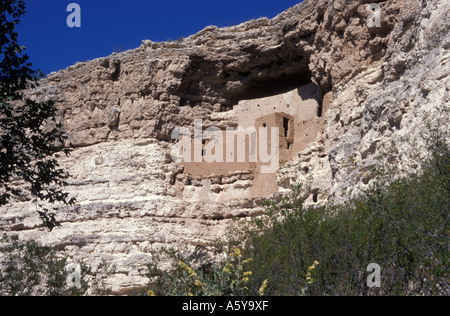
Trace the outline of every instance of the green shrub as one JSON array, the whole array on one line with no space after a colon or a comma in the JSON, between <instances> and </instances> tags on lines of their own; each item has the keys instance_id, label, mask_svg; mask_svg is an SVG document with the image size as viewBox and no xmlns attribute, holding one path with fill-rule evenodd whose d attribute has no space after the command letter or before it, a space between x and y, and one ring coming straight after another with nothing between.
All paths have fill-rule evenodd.
<instances>
[{"instance_id":1,"label":"green shrub","mask_svg":"<svg viewBox=\"0 0 450 316\"><path fill-rule=\"evenodd\" d=\"M339 206L328 205L320 208L305 208L301 199L301 187L293 188L292 193L278 201L267 202L266 218L254 220L256 228L247 232L244 256L254 258L247 268L253 272L252 281L249 285L250 294L256 295L262 280L268 280L267 295L446 295L450 294L448 263L449 256L450 174L450 152L443 138L436 137L432 142L431 158L423 163L422 172L411 174L396 180L382 178L362 195ZM367 284L368 273L367 268L370 263L377 263L381 268L382 283L380 288L369 288ZM320 262L315 272L316 276L304 294L304 285L307 281L308 267L315 261Z\"/></svg>"},{"instance_id":2,"label":"green shrub","mask_svg":"<svg viewBox=\"0 0 450 316\"><path fill-rule=\"evenodd\" d=\"M19 240L19 236L9 236L5 234L0 240L0 296L71 296L94 295L102 296L111 294L111 289L107 287L105 280L115 272L115 266L103 261L97 268L94 277L91 267L83 263L78 264L79 268L79 284L76 283L75 277L68 264L66 256L63 256L49 247L41 246L36 242L31 240L26 242Z\"/></svg>"},{"instance_id":3,"label":"green shrub","mask_svg":"<svg viewBox=\"0 0 450 316\"><path fill-rule=\"evenodd\" d=\"M172 269L168 271L159 269L156 264L149 264L149 278L154 280L153 284L147 293L148 295L171 296L243 296L249 293L248 285L253 274L245 268L252 259L243 259L240 248L234 247L227 254L226 259L214 265L204 265L194 269L192 262L199 258L186 257L184 258L172 252L169 257L173 259L174 265Z\"/></svg>"},{"instance_id":4,"label":"green shrub","mask_svg":"<svg viewBox=\"0 0 450 316\"><path fill-rule=\"evenodd\" d=\"M57 253L50 248L41 246L34 241L23 242L16 236L9 237L5 234L0 241L0 296L66 296L81 295L86 291L87 287L86 283L81 281L82 288L69 287L67 281L70 271L66 271L67 262L67 258L58 256Z\"/></svg>"}]
</instances>

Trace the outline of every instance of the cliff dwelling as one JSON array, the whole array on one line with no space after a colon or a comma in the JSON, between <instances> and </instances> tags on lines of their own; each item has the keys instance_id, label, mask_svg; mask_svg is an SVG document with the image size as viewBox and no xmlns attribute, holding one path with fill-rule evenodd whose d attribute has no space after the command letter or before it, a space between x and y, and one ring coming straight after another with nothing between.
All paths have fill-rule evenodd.
<instances>
[{"instance_id":1,"label":"cliff dwelling","mask_svg":"<svg viewBox=\"0 0 450 316\"><path fill-rule=\"evenodd\" d=\"M201 126L201 139L189 138L184 149L185 157L182 163L184 171L182 175L178 175L177 179L185 184L185 199L189 197L218 201L240 198L267 197L278 191L277 178L277 172L280 163L291 161L315 139L323 123L323 115L319 100L319 93L315 84L311 83L288 92L267 97L241 101L231 111L215 114L228 117L230 122L234 122L234 126L220 129L212 126ZM325 111L329 102L325 97L324 106Z\"/></svg>"}]
</instances>

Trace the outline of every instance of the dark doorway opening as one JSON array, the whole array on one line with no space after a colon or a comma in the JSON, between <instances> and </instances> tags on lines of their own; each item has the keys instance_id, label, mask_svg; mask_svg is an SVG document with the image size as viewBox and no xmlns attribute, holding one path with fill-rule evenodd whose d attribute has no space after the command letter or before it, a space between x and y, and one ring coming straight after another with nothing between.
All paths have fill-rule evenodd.
<instances>
[{"instance_id":1,"label":"dark doorway opening","mask_svg":"<svg viewBox=\"0 0 450 316\"><path fill-rule=\"evenodd\" d=\"M290 120L287 118L283 118L283 123L284 133L285 137L288 137L289 133L289 126Z\"/></svg>"}]
</instances>

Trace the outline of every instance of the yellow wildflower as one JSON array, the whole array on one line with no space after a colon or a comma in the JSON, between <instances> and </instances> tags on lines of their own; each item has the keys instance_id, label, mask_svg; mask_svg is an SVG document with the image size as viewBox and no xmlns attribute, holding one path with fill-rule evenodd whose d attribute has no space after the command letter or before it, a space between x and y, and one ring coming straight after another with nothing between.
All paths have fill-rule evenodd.
<instances>
[{"instance_id":1,"label":"yellow wildflower","mask_svg":"<svg viewBox=\"0 0 450 316\"><path fill-rule=\"evenodd\" d=\"M148 290L150 291L147 291L148 296L150 296L154 297L155 295L155 294L152 290Z\"/></svg>"},{"instance_id":2,"label":"yellow wildflower","mask_svg":"<svg viewBox=\"0 0 450 316\"><path fill-rule=\"evenodd\" d=\"M235 247L233 250L233 252L231 254L232 257L241 258L242 256L241 252L239 248Z\"/></svg>"},{"instance_id":3,"label":"yellow wildflower","mask_svg":"<svg viewBox=\"0 0 450 316\"><path fill-rule=\"evenodd\" d=\"M316 268L319 263L318 261L314 261L314 264L308 268L308 271L306 276L306 280L308 284L313 284L315 280L312 277L312 273Z\"/></svg>"},{"instance_id":4,"label":"yellow wildflower","mask_svg":"<svg viewBox=\"0 0 450 316\"><path fill-rule=\"evenodd\" d=\"M187 263L186 265L183 261L179 260L178 263L179 266L184 269L188 268Z\"/></svg>"},{"instance_id":5,"label":"yellow wildflower","mask_svg":"<svg viewBox=\"0 0 450 316\"><path fill-rule=\"evenodd\" d=\"M262 285L260 289L259 288L259 292L260 296L264 296L266 288L267 288L268 284L268 280L265 280Z\"/></svg>"},{"instance_id":6,"label":"yellow wildflower","mask_svg":"<svg viewBox=\"0 0 450 316\"><path fill-rule=\"evenodd\" d=\"M318 261L315 261L312 266L311 265L308 269L308 271L312 271L315 270L315 269L319 263Z\"/></svg>"},{"instance_id":7,"label":"yellow wildflower","mask_svg":"<svg viewBox=\"0 0 450 316\"><path fill-rule=\"evenodd\" d=\"M194 286L201 287L202 287L206 285L206 284L201 282L201 281L197 279L198 280L195 280L194 284L196 285Z\"/></svg>"},{"instance_id":8,"label":"yellow wildflower","mask_svg":"<svg viewBox=\"0 0 450 316\"><path fill-rule=\"evenodd\" d=\"M243 273L244 277L247 277L252 275L252 272L250 271L246 272Z\"/></svg>"},{"instance_id":9,"label":"yellow wildflower","mask_svg":"<svg viewBox=\"0 0 450 316\"><path fill-rule=\"evenodd\" d=\"M188 272L190 278L192 277L196 278L197 276L196 272L190 267L186 264L180 260L181 261L178 261L179 266L184 269L184 270Z\"/></svg>"},{"instance_id":10,"label":"yellow wildflower","mask_svg":"<svg viewBox=\"0 0 450 316\"><path fill-rule=\"evenodd\" d=\"M249 258L243 261L243 263L244 265L249 263L253 261L253 258Z\"/></svg>"},{"instance_id":11,"label":"yellow wildflower","mask_svg":"<svg viewBox=\"0 0 450 316\"><path fill-rule=\"evenodd\" d=\"M225 273L230 274L232 274L231 270L229 269L231 268L225 267L224 267L222 271Z\"/></svg>"}]
</instances>

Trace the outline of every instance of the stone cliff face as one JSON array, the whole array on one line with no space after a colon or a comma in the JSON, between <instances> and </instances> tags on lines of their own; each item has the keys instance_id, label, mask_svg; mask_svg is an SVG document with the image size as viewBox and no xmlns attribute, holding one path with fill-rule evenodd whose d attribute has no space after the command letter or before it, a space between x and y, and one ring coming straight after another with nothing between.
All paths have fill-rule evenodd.
<instances>
[{"instance_id":1,"label":"stone cliff face","mask_svg":"<svg viewBox=\"0 0 450 316\"><path fill-rule=\"evenodd\" d=\"M337 200L371 183L371 176L362 172L374 164L374 159L383 144L424 134L426 118L450 119L438 110L449 106L450 75L450 3L446 0L351 0L307 0L272 19L263 18L227 28L208 27L196 34L180 41L160 43L145 41L137 49L79 64L49 75L30 96L39 101L51 99L56 102L69 137L66 145L76 148L72 155L60 161L72 176L68 189L80 205L59 208L57 213L63 227L50 233L41 226L34 204L26 197L0 210L0 226L2 231L19 234L22 238L33 238L62 251L75 260L85 260L94 266L103 260L117 264L117 272L108 281L116 292L145 285L145 265L151 257L150 251L166 246L182 250L203 246L209 249L214 241L224 237L232 217L248 217L260 215L262 199L287 190L294 183L307 183L311 189L304 194L307 203L319 203L332 198ZM255 163L220 165L174 163L173 147L180 139L172 139L174 128L183 127L193 133L195 121L202 119L203 128L216 127L224 132L227 127L279 127L281 136L278 149L282 161L277 171L263 174ZM399 173L409 169L404 147L389 157L389 162L398 166ZM367 10L371 3L378 4L380 23L372 26L367 22L373 12ZM201 155L209 144L201 143Z\"/></svg>"}]
</instances>

